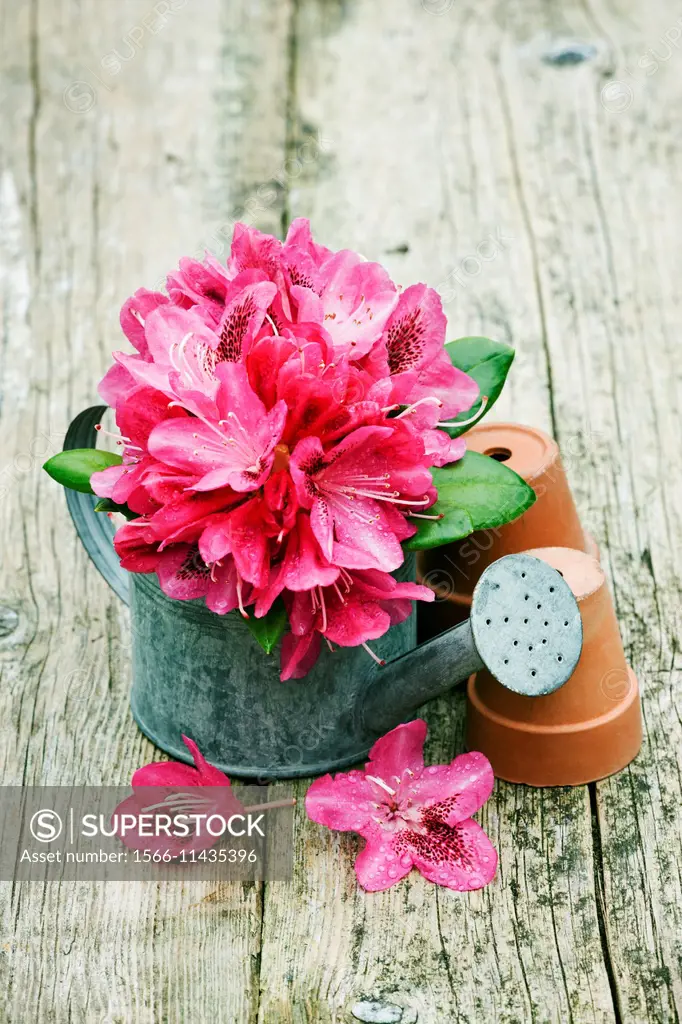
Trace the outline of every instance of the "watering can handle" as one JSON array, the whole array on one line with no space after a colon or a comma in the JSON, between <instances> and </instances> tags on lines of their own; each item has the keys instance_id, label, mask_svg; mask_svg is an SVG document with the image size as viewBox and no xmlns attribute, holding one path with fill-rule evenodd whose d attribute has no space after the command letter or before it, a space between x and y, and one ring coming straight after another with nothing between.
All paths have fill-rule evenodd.
<instances>
[{"instance_id":1,"label":"watering can handle","mask_svg":"<svg viewBox=\"0 0 682 1024\"><path fill-rule=\"evenodd\" d=\"M113 544L114 529L108 515L94 512L94 506L99 499L94 495L79 492L66 488L65 492L68 509L80 539L96 567L118 596L128 605L129 599L128 573L121 568ZM64 443L64 450L95 447L97 434L95 424L99 423L106 410L107 406L93 406L80 413L72 422L67 431Z\"/></svg>"}]
</instances>

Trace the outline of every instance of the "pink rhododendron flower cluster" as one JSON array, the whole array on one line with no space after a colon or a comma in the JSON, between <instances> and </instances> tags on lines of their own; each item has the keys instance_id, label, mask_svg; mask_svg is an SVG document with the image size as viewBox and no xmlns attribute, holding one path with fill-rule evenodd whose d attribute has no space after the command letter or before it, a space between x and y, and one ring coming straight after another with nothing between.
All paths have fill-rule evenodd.
<instances>
[{"instance_id":1,"label":"pink rhododendron flower cluster","mask_svg":"<svg viewBox=\"0 0 682 1024\"><path fill-rule=\"evenodd\" d=\"M307 220L293 222L285 242L237 224L226 267L207 254L203 263L187 257L167 279L167 295L140 289L123 307L120 323L135 352L115 352L115 363L101 382L100 394L115 410L124 463L92 475L94 492L128 507L139 516L119 530L114 541L123 566L132 572L155 572L166 595L183 600L203 597L214 612L263 617L281 595L292 627L282 643L282 679L302 677L316 661L323 636L330 645L354 646L379 637L410 614L412 599L434 599L429 589L390 576L404 561L401 543L415 533L414 517L424 516L437 497L429 468L459 460L466 447L438 427L473 405L479 394L475 381L452 365L444 346L446 322L437 293L421 283L400 291L381 266L347 250L334 253L313 241Z\"/></svg>"}]
</instances>

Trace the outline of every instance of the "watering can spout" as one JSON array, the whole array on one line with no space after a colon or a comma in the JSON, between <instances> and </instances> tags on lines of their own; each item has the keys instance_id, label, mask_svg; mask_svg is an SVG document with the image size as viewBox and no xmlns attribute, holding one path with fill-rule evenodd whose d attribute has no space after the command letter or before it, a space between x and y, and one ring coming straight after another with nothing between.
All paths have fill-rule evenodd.
<instances>
[{"instance_id":1,"label":"watering can spout","mask_svg":"<svg viewBox=\"0 0 682 1024\"><path fill-rule=\"evenodd\" d=\"M474 592L470 619L389 663L378 672L366 692L362 713L366 730L379 736L409 717L421 705L451 689L453 685L485 667L507 688L528 696L540 696L556 690L570 678L578 662L582 649L582 621L575 597L562 575L546 563L527 554L507 556L492 564L482 576Z\"/></svg>"}]
</instances>

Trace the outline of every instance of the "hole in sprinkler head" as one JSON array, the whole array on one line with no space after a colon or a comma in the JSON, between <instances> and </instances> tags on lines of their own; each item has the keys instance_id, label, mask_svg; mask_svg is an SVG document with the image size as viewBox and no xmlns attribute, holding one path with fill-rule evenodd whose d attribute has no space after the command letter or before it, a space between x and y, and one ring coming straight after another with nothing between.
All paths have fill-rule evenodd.
<instances>
[{"instance_id":1,"label":"hole in sprinkler head","mask_svg":"<svg viewBox=\"0 0 682 1024\"><path fill-rule=\"evenodd\" d=\"M509 622L509 617L504 617L504 622L507 623Z\"/></svg>"},{"instance_id":2,"label":"hole in sprinkler head","mask_svg":"<svg viewBox=\"0 0 682 1024\"><path fill-rule=\"evenodd\" d=\"M564 621L564 625L566 628L569 624L569 621L567 620Z\"/></svg>"},{"instance_id":3,"label":"hole in sprinkler head","mask_svg":"<svg viewBox=\"0 0 682 1024\"><path fill-rule=\"evenodd\" d=\"M541 604L538 604L537 607L538 610L541 610L542 606Z\"/></svg>"},{"instance_id":4,"label":"hole in sprinkler head","mask_svg":"<svg viewBox=\"0 0 682 1024\"><path fill-rule=\"evenodd\" d=\"M494 447L485 450L484 454L494 459L499 462L506 462L511 458L512 452L509 448L503 447Z\"/></svg>"},{"instance_id":5,"label":"hole in sprinkler head","mask_svg":"<svg viewBox=\"0 0 682 1024\"><path fill-rule=\"evenodd\" d=\"M537 672L534 670L531 671L531 676L534 677L537 675Z\"/></svg>"},{"instance_id":6,"label":"hole in sprinkler head","mask_svg":"<svg viewBox=\"0 0 682 1024\"><path fill-rule=\"evenodd\" d=\"M519 645L519 641L518 640L514 640L513 643L514 646L518 646Z\"/></svg>"},{"instance_id":7,"label":"hole in sprinkler head","mask_svg":"<svg viewBox=\"0 0 682 1024\"><path fill-rule=\"evenodd\" d=\"M548 627L549 626L549 622L547 621L545 621L544 624L545 627Z\"/></svg>"},{"instance_id":8,"label":"hole in sprinkler head","mask_svg":"<svg viewBox=\"0 0 682 1024\"><path fill-rule=\"evenodd\" d=\"M528 649L530 653L533 649L533 645L529 645Z\"/></svg>"},{"instance_id":9,"label":"hole in sprinkler head","mask_svg":"<svg viewBox=\"0 0 682 1024\"><path fill-rule=\"evenodd\" d=\"M557 661L560 662L564 661L563 660L562 654L557 656Z\"/></svg>"},{"instance_id":10,"label":"hole in sprinkler head","mask_svg":"<svg viewBox=\"0 0 682 1024\"><path fill-rule=\"evenodd\" d=\"M491 624L491 620L489 619L486 620L486 625L490 626L489 625Z\"/></svg>"},{"instance_id":11,"label":"hole in sprinkler head","mask_svg":"<svg viewBox=\"0 0 682 1024\"><path fill-rule=\"evenodd\" d=\"M529 620L530 619L526 618L523 620L524 624L528 624Z\"/></svg>"},{"instance_id":12,"label":"hole in sprinkler head","mask_svg":"<svg viewBox=\"0 0 682 1024\"><path fill-rule=\"evenodd\" d=\"M526 573L524 572L521 573L521 578L525 578L526 577Z\"/></svg>"},{"instance_id":13,"label":"hole in sprinkler head","mask_svg":"<svg viewBox=\"0 0 682 1024\"><path fill-rule=\"evenodd\" d=\"M549 592L552 593L554 593L555 589L553 586L549 588Z\"/></svg>"},{"instance_id":14,"label":"hole in sprinkler head","mask_svg":"<svg viewBox=\"0 0 682 1024\"><path fill-rule=\"evenodd\" d=\"M530 596L529 594L526 594L524 598L524 600L528 601Z\"/></svg>"},{"instance_id":15,"label":"hole in sprinkler head","mask_svg":"<svg viewBox=\"0 0 682 1024\"><path fill-rule=\"evenodd\" d=\"M560 576L564 577L564 575L562 571L557 569L556 571L557 571Z\"/></svg>"},{"instance_id":16,"label":"hole in sprinkler head","mask_svg":"<svg viewBox=\"0 0 682 1024\"><path fill-rule=\"evenodd\" d=\"M546 645L548 641L546 640L548 639L544 638L542 640L542 644L545 645Z\"/></svg>"},{"instance_id":17,"label":"hole in sprinkler head","mask_svg":"<svg viewBox=\"0 0 682 1024\"><path fill-rule=\"evenodd\" d=\"M507 665L509 663L509 659L505 658L504 660L504 664Z\"/></svg>"}]
</instances>

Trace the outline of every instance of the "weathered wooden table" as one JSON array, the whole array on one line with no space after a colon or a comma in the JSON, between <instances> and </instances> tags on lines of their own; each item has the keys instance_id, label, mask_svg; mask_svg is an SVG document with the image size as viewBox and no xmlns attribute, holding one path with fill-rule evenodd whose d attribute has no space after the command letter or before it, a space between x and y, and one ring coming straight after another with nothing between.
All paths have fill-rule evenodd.
<instances>
[{"instance_id":1,"label":"weathered wooden table","mask_svg":"<svg viewBox=\"0 0 682 1024\"><path fill-rule=\"evenodd\" d=\"M69 417L93 400L96 381L118 344L117 309L138 284L156 285L181 254L209 249L224 257L236 218L278 233L297 214L309 215L321 240L384 262L398 281L424 280L441 290L451 335L485 333L516 345L518 358L499 415L542 426L560 439L585 523L598 540L612 582L628 655L642 683L646 740L638 761L619 776L586 788L538 791L499 783L481 819L500 851L500 872L489 889L465 896L433 887L415 873L387 893L368 896L357 890L351 864L357 840L312 826L297 809L295 883L227 887L211 896L207 885L2 884L3 1021L352 1022L355 1018L410 1022L677 1022L682 1011L680 603L682 307L680 301L682 18L665 0L498 0L116 0L6 0L2 13L1 259L2 263L0 701L2 778L5 783L123 783L155 753L128 713L127 615L88 562L67 519L64 497L39 467L59 447ZM427 708L432 759L447 760L462 748L464 697L458 692ZM370 1017L363 1000L384 1003L383 1016Z\"/></svg>"}]
</instances>

